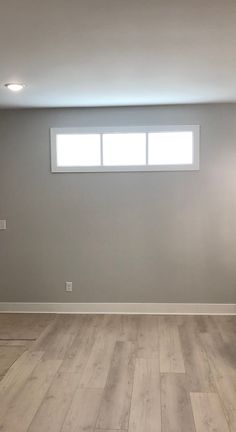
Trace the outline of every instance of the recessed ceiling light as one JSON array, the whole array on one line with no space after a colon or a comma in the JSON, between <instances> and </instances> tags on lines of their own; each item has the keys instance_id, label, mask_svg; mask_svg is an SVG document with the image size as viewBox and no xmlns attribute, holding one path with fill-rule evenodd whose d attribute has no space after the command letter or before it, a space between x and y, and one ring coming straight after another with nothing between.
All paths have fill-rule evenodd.
<instances>
[{"instance_id":1,"label":"recessed ceiling light","mask_svg":"<svg viewBox=\"0 0 236 432\"><path fill-rule=\"evenodd\" d=\"M14 92L18 92L22 90L25 86L24 84L20 83L9 83L5 84L5 87L11 91Z\"/></svg>"}]
</instances>

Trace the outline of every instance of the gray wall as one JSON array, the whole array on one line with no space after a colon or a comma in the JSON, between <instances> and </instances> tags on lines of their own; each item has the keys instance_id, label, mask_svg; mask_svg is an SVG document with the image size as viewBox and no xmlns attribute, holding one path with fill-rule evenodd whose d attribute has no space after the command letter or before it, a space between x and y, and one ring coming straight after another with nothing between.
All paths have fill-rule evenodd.
<instances>
[{"instance_id":1,"label":"gray wall","mask_svg":"<svg viewBox=\"0 0 236 432\"><path fill-rule=\"evenodd\" d=\"M32 110L0 111L0 219L7 218L8 231L0 231L0 280L1 292L0 301L113 302L236 302L236 105L215 105L131 108ZM49 155L49 127L113 125L145 125L150 124L201 124L201 167L199 172L122 173L87 174L51 174ZM64 283L67 279L73 281L73 293L64 293Z\"/></svg>"}]
</instances>

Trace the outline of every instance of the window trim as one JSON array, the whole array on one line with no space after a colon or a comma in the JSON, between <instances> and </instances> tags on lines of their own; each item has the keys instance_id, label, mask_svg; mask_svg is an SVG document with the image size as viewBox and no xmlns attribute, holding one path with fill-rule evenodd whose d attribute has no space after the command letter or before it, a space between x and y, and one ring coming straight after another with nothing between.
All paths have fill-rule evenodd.
<instances>
[{"instance_id":1,"label":"window trim","mask_svg":"<svg viewBox=\"0 0 236 432\"><path fill-rule=\"evenodd\" d=\"M103 172L101 173L112 172L146 172L169 171L192 171L199 170L200 137L200 125L159 125L157 126L140 126L96 127L50 128L50 135L51 159L51 173L96 173ZM102 141L102 134L111 133L117 134L124 133L146 133L147 138L146 141L146 154L148 150L148 133L152 133L155 132L193 132L193 164L157 165L146 165L112 166L93 166L89 167L69 166L61 167L57 166L56 141L57 134L63 134L67 135L74 134L88 134L92 133L101 135L101 143ZM102 151L102 144L101 146L101 153Z\"/></svg>"}]
</instances>

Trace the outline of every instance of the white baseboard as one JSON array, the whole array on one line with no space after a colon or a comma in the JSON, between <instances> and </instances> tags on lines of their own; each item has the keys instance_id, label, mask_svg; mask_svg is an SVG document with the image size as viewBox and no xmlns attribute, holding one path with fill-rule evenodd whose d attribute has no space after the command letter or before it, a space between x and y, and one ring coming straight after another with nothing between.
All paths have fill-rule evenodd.
<instances>
[{"instance_id":1,"label":"white baseboard","mask_svg":"<svg viewBox=\"0 0 236 432\"><path fill-rule=\"evenodd\" d=\"M13 303L7 302L0 302L0 313L70 313L93 314L162 314L185 315L236 315L236 304L223 304L201 303L27 303L17 302Z\"/></svg>"}]
</instances>

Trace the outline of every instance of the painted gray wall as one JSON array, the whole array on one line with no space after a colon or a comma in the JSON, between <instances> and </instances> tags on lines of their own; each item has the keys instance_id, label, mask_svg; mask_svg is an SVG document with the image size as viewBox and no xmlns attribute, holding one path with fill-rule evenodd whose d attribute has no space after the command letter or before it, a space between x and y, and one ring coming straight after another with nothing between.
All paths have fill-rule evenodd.
<instances>
[{"instance_id":1,"label":"painted gray wall","mask_svg":"<svg viewBox=\"0 0 236 432\"><path fill-rule=\"evenodd\" d=\"M75 109L0 111L0 217L8 220L8 231L0 231L0 280L1 292L0 301L95 302L236 302L236 105L214 105L94 109ZM199 172L116 173L93 174L50 174L49 127L135 125L147 124L201 124L201 168ZM64 293L64 283L67 279L73 281L73 294Z\"/></svg>"}]
</instances>

